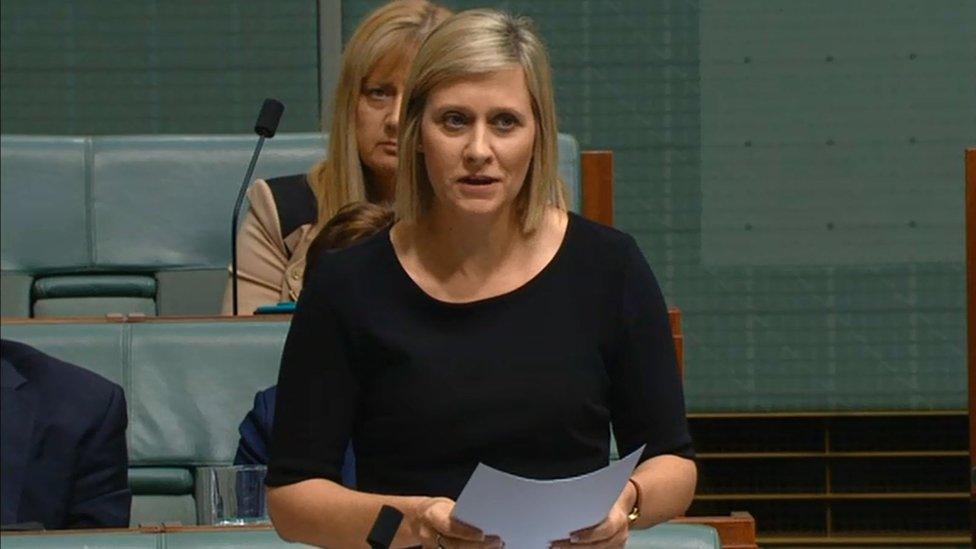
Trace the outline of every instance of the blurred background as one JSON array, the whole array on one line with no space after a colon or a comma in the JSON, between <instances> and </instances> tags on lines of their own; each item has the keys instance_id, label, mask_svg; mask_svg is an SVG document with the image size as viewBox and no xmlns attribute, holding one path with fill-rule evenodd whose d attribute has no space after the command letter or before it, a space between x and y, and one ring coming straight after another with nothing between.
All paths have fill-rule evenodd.
<instances>
[{"instance_id":1,"label":"blurred background","mask_svg":"<svg viewBox=\"0 0 976 549\"><path fill-rule=\"evenodd\" d=\"M637 237L671 305L684 313L686 397L698 441L703 477L697 509L703 513L753 512L767 543L825 543L833 536L862 534L878 545L894 533L921 543L963 544L967 518L964 220L963 149L976 145L976 3L968 0L735 0L526 0L497 2L444 0L452 9L493 6L532 17L549 47L555 74L560 131L575 135L582 149L612 149L615 160L615 226ZM377 0L192 1L188 0L1 0L0 36L0 122L4 135L247 134L263 97L276 97L288 105L279 132L317 132L333 86L342 43Z\"/></svg>"}]
</instances>

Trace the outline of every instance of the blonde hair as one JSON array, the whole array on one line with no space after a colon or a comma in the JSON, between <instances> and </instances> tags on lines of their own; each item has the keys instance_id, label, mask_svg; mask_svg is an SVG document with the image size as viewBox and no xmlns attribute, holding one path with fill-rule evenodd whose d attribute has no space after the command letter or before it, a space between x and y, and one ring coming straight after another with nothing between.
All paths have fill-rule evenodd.
<instances>
[{"instance_id":1,"label":"blonde hair","mask_svg":"<svg viewBox=\"0 0 976 549\"><path fill-rule=\"evenodd\" d=\"M373 11L358 27L346 46L341 63L341 71L333 99L330 138L327 157L312 168L308 175L309 184L317 200L317 225L319 229L335 215L339 208L345 204L366 199L366 182L356 140L356 110L364 79L379 65L393 56L402 63L406 63L415 49L436 25L451 15L451 11L425 0L395 0Z\"/></svg>"},{"instance_id":2,"label":"blonde hair","mask_svg":"<svg viewBox=\"0 0 976 549\"><path fill-rule=\"evenodd\" d=\"M550 64L544 44L534 32L531 20L488 9L463 11L442 22L421 45L406 82L401 110L398 143L398 161L395 208L398 220L416 220L429 210L434 196L422 155L418 149L422 116L430 93L440 85L470 76L484 74L519 66L523 70L536 122L536 132L531 165L526 181L514 202L523 233L531 233L541 225L547 205L566 210L566 197L564 185L557 173L557 126Z\"/></svg>"}]
</instances>

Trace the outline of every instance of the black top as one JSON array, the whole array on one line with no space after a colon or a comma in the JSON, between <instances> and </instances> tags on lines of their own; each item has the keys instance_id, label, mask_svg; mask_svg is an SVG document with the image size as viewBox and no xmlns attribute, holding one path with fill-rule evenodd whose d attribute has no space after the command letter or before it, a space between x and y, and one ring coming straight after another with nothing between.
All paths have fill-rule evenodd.
<instances>
[{"instance_id":1,"label":"black top","mask_svg":"<svg viewBox=\"0 0 976 549\"><path fill-rule=\"evenodd\" d=\"M268 485L278 486L321 477L338 482L347 440L352 437L357 463L358 490L375 493L457 497L479 461L517 475L541 479L560 478L589 472L608 464L611 421L622 456L646 443L642 460L662 453L693 456L667 311L658 284L633 238L571 214L566 235L554 258L540 273L520 288L499 296L463 304L446 303L428 296L402 269L386 230L342 251L325 255L305 283L285 346L279 380Z\"/></svg>"},{"instance_id":2,"label":"black top","mask_svg":"<svg viewBox=\"0 0 976 549\"><path fill-rule=\"evenodd\" d=\"M316 223L317 217L317 200L304 174L299 174L268 179L267 183L271 191L275 204L279 220L281 234L283 239L303 225Z\"/></svg>"}]
</instances>

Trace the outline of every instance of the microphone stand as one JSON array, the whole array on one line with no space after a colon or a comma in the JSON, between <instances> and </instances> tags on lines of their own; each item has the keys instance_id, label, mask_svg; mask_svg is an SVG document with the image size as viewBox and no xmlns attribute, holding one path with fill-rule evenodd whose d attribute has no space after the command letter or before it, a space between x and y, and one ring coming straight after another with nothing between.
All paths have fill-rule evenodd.
<instances>
[{"instance_id":1,"label":"microphone stand","mask_svg":"<svg viewBox=\"0 0 976 549\"><path fill-rule=\"evenodd\" d=\"M232 238L231 249L232 247L232 284L233 306L233 315L238 316L238 274L237 251L237 223L240 210L242 206L245 195L259 155L266 137L261 135L258 140L253 154L248 167L233 210L231 234Z\"/></svg>"}]
</instances>

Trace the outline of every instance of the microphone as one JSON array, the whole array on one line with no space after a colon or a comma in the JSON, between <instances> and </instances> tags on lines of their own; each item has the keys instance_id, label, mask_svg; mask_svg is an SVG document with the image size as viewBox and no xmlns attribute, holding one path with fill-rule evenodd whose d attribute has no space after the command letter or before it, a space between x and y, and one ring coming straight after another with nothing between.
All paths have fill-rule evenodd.
<instances>
[{"instance_id":1,"label":"microphone","mask_svg":"<svg viewBox=\"0 0 976 549\"><path fill-rule=\"evenodd\" d=\"M372 549L388 549L403 518L403 514L397 509L391 506L383 505L380 510L376 519L367 537L366 541Z\"/></svg>"},{"instance_id":2,"label":"microphone","mask_svg":"<svg viewBox=\"0 0 976 549\"><path fill-rule=\"evenodd\" d=\"M263 103L253 130L259 137L241 186L235 205L231 222L232 270L232 287L233 315L238 316L238 276L237 253L237 222L240 210L258 158L265 139L273 138L284 110L284 105L276 99L266 98Z\"/></svg>"}]
</instances>

